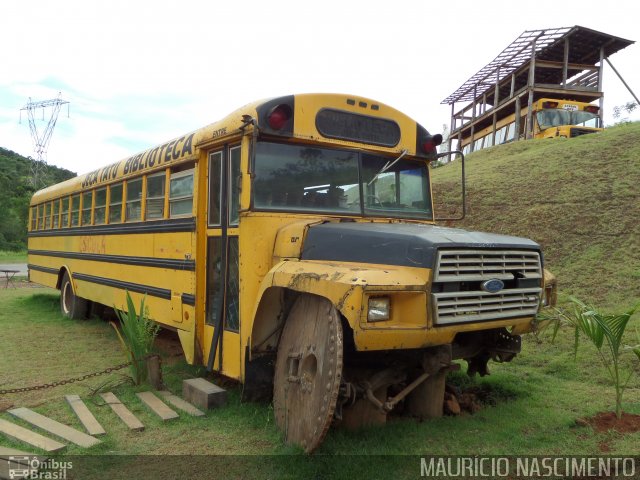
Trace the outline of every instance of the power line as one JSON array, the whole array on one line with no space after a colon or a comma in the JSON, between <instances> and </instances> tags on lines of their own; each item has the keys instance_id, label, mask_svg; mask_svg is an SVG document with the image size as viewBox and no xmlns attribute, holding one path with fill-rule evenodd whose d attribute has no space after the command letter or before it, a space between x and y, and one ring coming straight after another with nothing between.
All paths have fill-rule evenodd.
<instances>
[{"instance_id":1,"label":"power line","mask_svg":"<svg viewBox=\"0 0 640 480\"><path fill-rule=\"evenodd\" d=\"M44 184L47 161L47 151L57 120L62 105L67 105L69 116L69 102L61 99L61 91L57 98L43 101L32 101L30 96L28 103L20 111L26 110L28 118L31 135L34 146L35 158L31 158L31 163L30 180L35 189L39 189ZM38 109L42 109L42 121L45 122L45 111L50 108L50 114L46 124L44 130L39 130L36 120L36 113ZM20 114L20 123L21 121L21 112Z\"/></svg>"}]
</instances>

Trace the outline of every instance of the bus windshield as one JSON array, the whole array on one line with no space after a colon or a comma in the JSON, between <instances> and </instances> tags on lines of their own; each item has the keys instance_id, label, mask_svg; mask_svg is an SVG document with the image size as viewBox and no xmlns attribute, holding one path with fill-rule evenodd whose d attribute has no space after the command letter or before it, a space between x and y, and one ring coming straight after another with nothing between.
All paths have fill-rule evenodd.
<instances>
[{"instance_id":1,"label":"bus windshield","mask_svg":"<svg viewBox=\"0 0 640 480\"><path fill-rule=\"evenodd\" d=\"M432 215L427 162L401 159L388 170L376 176L385 165L396 158L349 150L332 149L264 142L259 142L256 148L254 190L254 207L259 210L276 210L280 211L332 213L352 215L432 219Z\"/></svg>"},{"instance_id":2,"label":"bus windshield","mask_svg":"<svg viewBox=\"0 0 640 480\"><path fill-rule=\"evenodd\" d=\"M566 125L580 125L593 127L597 127L598 115L590 112L579 110L549 109L545 109L537 112L537 118L541 129Z\"/></svg>"}]
</instances>

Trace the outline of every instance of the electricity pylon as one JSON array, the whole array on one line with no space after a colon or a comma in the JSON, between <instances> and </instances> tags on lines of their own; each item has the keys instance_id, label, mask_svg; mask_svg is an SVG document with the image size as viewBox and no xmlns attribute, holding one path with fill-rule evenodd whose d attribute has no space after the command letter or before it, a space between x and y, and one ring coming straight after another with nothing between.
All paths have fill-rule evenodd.
<instances>
[{"instance_id":1,"label":"electricity pylon","mask_svg":"<svg viewBox=\"0 0 640 480\"><path fill-rule=\"evenodd\" d=\"M29 125L34 146L35 158L32 158L30 176L31 183L36 190L43 186L47 162L46 157L48 148L61 106L65 104L68 106L69 102L61 99L61 93L59 93L58 98L42 101L32 101L30 97L28 103L20 111L26 110L29 122ZM45 110L51 106L51 113L43 131L39 131L35 116L36 110L42 108L42 121L45 122Z\"/></svg>"}]
</instances>

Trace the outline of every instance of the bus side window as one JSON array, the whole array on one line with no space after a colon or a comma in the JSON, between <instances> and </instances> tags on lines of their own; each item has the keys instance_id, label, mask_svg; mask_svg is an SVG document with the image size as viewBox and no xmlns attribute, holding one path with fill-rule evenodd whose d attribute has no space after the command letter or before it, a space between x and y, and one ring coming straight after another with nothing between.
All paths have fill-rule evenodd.
<instances>
[{"instance_id":1,"label":"bus side window","mask_svg":"<svg viewBox=\"0 0 640 480\"><path fill-rule=\"evenodd\" d=\"M82 199L82 225L91 225L91 215L93 195L93 191L89 191L84 193Z\"/></svg>"},{"instance_id":2,"label":"bus side window","mask_svg":"<svg viewBox=\"0 0 640 480\"><path fill-rule=\"evenodd\" d=\"M122 211L123 189L123 184L121 183L119 184L110 186L109 218L109 223L120 223L122 219Z\"/></svg>"},{"instance_id":3,"label":"bus side window","mask_svg":"<svg viewBox=\"0 0 640 480\"><path fill-rule=\"evenodd\" d=\"M45 230L50 228L51 212L51 202L47 202L45 205L44 222L44 226Z\"/></svg>"},{"instance_id":4,"label":"bus side window","mask_svg":"<svg viewBox=\"0 0 640 480\"><path fill-rule=\"evenodd\" d=\"M214 152L209 155L209 187L208 191L209 195L208 216L208 223L213 226L221 224L221 213L220 209L222 201L221 196L222 159L223 155L222 151Z\"/></svg>"},{"instance_id":5,"label":"bus side window","mask_svg":"<svg viewBox=\"0 0 640 480\"><path fill-rule=\"evenodd\" d=\"M62 199L62 206L61 225L60 223L61 228L65 228L69 226L69 208L70 198L66 197Z\"/></svg>"},{"instance_id":6,"label":"bus side window","mask_svg":"<svg viewBox=\"0 0 640 480\"><path fill-rule=\"evenodd\" d=\"M489 148L487 147L493 146L493 135L494 134L490 133L484 137L484 148Z\"/></svg>"},{"instance_id":7,"label":"bus side window","mask_svg":"<svg viewBox=\"0 0 640 480\"><path fill-rule=\"evenodd\" d=\"M127 181L126 195L127 199L126 202L125 221L129 222L132 221L139 221L141 218L141 209L142 187L142 179L136 179Z\"/></svg>"},{"instance_id":8,"label":"bus side window","mask_svg":"<svg viewBox=\"0 0 640 480\"><path fill-rule=\"evenodd\" d=\"M71 226L74 227L79 225L80 213L79 211L80 207L80 195L75 195L72 197L71 216Z\"/></svg>"},{"instance_id":9,"label":"bus side window","mask_svg":"<svg viewBox=\"0 0 640 480\"><path fill-rule=\"evenodd\" d=\"M145 215L147 220L158 219L162 219L164 216L164 204L165 190L166 176L164 171L147 177L147 185L146 206Z\"/></svg>"},{"instance_id":10,"label":"bus side window","mask_svg":"<svg viewBox=\"0 0 640 480\"><path fill-rule=\"evenodd\" d=\"M38 230L42 230L44 226L44 204L42 204L37 206L37 217L38 219L37 224L37 228Z\"/></svg>"},{"instance_id":11,"label":"bus side window","mask_svg":"<svg viewBox=\"0 0 640 480\"><path fill-rule=\"evenodd\" d=\"M52 228L57 229L59 226L59 221L60 203L61 201L62 200L58 199L53 202L53 207Z\"/></svg>"},{"instance_id":12,"label":"bus side window","mask_svg":"<svg viewBox=\"0 0 640 480\"><path fill-rule=\"evenodd\" d=\"M96 190L95 197L94 222L95 225L103 224L105 223L106 203L106 188L101 188L103 189Z\"/></svg>"},{"instance_id":13,"label":"bus side window","mask_svg":"<svg viewBox=\"0 0 640 480\"><path fill-rule=\"evenodd\" d=\"M32 207L31 210L31 226L30 230L33 231L37 229L37 207Z\"/></svg>"},{"instance_id":14,"label":"bus side window","mask_svg":"<svg viewBox=\"0 0 640 480\"><path fill-rule=\"evenodd\" d=\"M507 126L505 126L501 128L496 132L495 144L498 145L504 143L505 139L506 132Z\"/></svg>"},{"instance_id":15,"label":"bus side window","mask_svg":"<svg viewBox=\"0 0 640 480\"><path fill-rule=\"evenodd\" d=\"M172 173L170 179L169 201L170 207L170 218L183 217L192 215L193 205L193 188L194 168L177 173Z\"/></svg>"},{"instance_id":16,"label":"bus side window","mask_svg":"<svg viewBox=\"0 0 640 480\"><path fill-rule=\"evenodd\" d=\"M241 152L239 145L230 149L229 198L229 225L238 225L239 219L240 186L240 182L241 168L240 170Z\"/></svg>"},{"instance_id":17,"label":"bus side window","mask_svg":"<svg viewBox=\"0 0 640 480\"><path fill-rule=\"evenodd\" d=\"M125 209L124 216L125 222L134 222L140 220L142 195L142 179L140 178L134 180L127 180L127 205Z\"/></svg>"}]
</instances>

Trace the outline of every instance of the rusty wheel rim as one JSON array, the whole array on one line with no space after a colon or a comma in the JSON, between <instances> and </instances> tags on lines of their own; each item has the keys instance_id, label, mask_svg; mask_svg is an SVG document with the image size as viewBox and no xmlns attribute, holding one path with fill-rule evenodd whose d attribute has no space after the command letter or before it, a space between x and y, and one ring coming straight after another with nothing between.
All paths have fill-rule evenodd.
<instances>
[{"instance_id":1,"label":"rusty wheel rim","mask_svg":"<svg viewBox=\"0 0 640 480\"><path fill-rule=\"evenodd\" d=\"M300 445L306 452L311 453L321 444L331 424L336 405L343 365L343 339L342 328L338 312L328 300L310 295L303 295L297 299L289 315L280 340L277 357L274 380L274 412L277 425L284 434L286 443Z\"/></svg>"}]
</instances>

